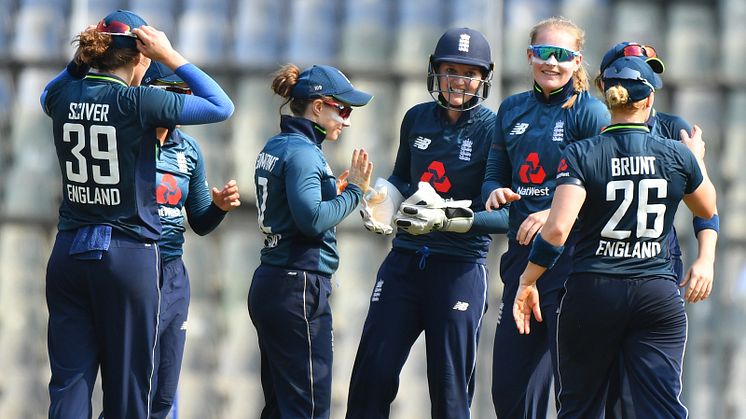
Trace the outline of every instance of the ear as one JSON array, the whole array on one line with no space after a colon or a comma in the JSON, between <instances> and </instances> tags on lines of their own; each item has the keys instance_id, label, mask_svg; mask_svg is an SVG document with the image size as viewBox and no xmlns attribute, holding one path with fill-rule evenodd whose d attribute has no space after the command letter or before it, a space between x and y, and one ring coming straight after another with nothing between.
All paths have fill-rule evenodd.
<instances>
[{"instance_id":1,"label":"ear","mask_svg":"<svg viewBox=\"0 0 746 419\"><path fill-rule=\"evenodd\" d=\"M320 116L323 110L323 105L324 107L323 101L320 99L316 99L311 102L311 108L313 115L317 117Z\"/></svg>"},{"instance_id":2,"label":"ear","mask_svg":"<svg viewBox=\"0 0 746 419\"><path fill-rule=\"evenodd\" d=\"M531 49L529 48L527 48L526 52L528 64L530 65L532 64L532 60L533 54Z\"/></svg>"}]
</instances>

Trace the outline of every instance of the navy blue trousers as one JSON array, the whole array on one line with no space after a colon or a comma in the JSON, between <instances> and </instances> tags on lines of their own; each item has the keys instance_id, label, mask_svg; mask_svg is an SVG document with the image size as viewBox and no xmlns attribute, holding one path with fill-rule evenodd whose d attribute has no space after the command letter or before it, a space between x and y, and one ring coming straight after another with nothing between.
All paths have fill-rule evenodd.
<instances>
[{"instance_id":1,"label":"navy blue trousers","mask_svg":"<svg viewBox=\"0 0 746 419\"><path fill-rule=\"evenodd\" d=\"M189 277L181 257L163 262L163 279L161 289L161 301L159 341L156 357L157 374L154 381L155 389L152 405L151 419L162 419L166 418L173 405L177 390L184 351L186 336L186 330L190 293Z\"/></svg>"},{"instance_id":2,"label":"navy blue trousers","mask_svg":"<svg viewBox=\"0 0 746 419\"><path fill-rule=\"evenodd\" d=\"M431 402L431 414L433 418L451 419L468 418L474 389L477 345L482 318L486 310L487 274L485 266L481 263L450 260L439 255L431 255L424 259L420 254L392 250L379 269L361 339L352 372L346 418L351 419L388 418L391 405L398 391L400 373L412 346L424 329L425 334L428 384Z\"/></svg>"},{"instance_id":3,"label":"navy blue trousers","mask_svg":"<svg viewBox=\"0 0 746 419\"><path fill-rule=\"evenodd\" d=\"M492 397L497 417L501 419L522 419L527 418L546 419L553 377L556 372L555 362L556 346L556 314L564 283L572 268L572 256L574 252L572 241L568 241L565 251L552 269L547 270L541 277L538 284L543 322L532 321L530 335L519 335L512 313L512 309L519 283L519 278L527 265L530 246L523 246L514 240L510 240L508 250L500 259L500 273L504 286L496 330L493 351L492 388Z\"/></svg>"},{"instance_id":4,"label":"navy blue trousers","mask_svg":"<svg viewBox=\"0 0 746 419\"><path fill-rule=\"evenodd\" d=\"M578 273L568 280L558 316L559 404L558 418L602 418L607 407L607 393L613 370L618 367L621 357L629 384L626 390L629 399L625 401L631 410L624 415L628 418L687 418L687 410L680 401L682 364L687 330L687 320L677 283L673 279L655 278L630 280Z\"/></svg>"},{"instance_id":5,"label":"navy blue trousers","mask_svg":"<svg viewBox=\"0 0 746 419\"><path fill-rule=\"evenodd\" d=\"M265 402L261 415L261 419L288 418L328 419L330 414L333 347L332 315L329 299L331 292L331 281L329 277L304 271L286 269L262 264L255 271L248 297L248 308L251 319L257 331L261 357L261 379Z\"/></svg>"},{"instance_id":6,"label":"navy blue trousers","mask_svg":"<svg viewBox=\"0 0 746 419\"><path fill-rule=\"evenodd\" d=\"M102 378L104 416L108 418L147 418L150 412L151 386L154 356L157 340L160 294L159 290L160 268L159 252L156 244L140 242L116 232L113 233L109 250L104 253L101 260L78 260L68 254L75 232L59 232L48 263L46 279L46 297L49 313L48 336L48 349L51 369L49 418L71 419L90 418L92 414L91 397L98 370L100 365Z\"/></svg>"},{"instance_id":7,"label":"navy blue trousers","mask_svg":"<svg viewBox=\"0 0 746 419\"><path fill-rule=\"evenodd\" d=\"M620 357L618 367L614 368L610 374L609 389L607 395L606 419L635 419L634 408L632 404L632 398L629 388L630 384L626 373L623 359ZM680 248L677 237L676 231L673 227L668 237L671 254L670 258L673 271L677 278L679 284L684 280L684 271ZM683 289L679 288L679 291L683 293Z\"/></svg>"}]
</instances>

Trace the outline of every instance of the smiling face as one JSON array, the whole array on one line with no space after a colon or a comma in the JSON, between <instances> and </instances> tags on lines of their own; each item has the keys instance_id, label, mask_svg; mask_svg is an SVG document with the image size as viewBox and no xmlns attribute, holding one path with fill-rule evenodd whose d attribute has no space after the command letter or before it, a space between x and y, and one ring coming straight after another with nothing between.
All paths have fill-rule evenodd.
<instances>
[{"instance_id":1,"label":"smiling face","mask_svg":"<svg viewBox=\"0 0 746 419\"><path fill-rule=\"evenodd\" d=\"M534 56L530 48L527 53L529 62L531 66L534 79L546 94L562 87L573 77L573 73L580 67L582 60L582 55L575 56L571 61L563 62L558 62L553 55L546 61ZM576 35L572 32L560 27L548 26L538 32L532 41L532 45L549 45L561 47L573 51L577 51L579 47Z\"/></svg>"},{"instance_id":2,"label":"smiling face","mask_svg":"<svg viewBox=\"0 0 746 419\"><path fill-rule=\"evenodd\" d=\"M443 62L438 65L437 74L439 87L444 98L450 105L456 108L460 107L468 102L475 97L477 90L481 87L483 75L481 68L477 66L447 62Z\"/></svg>"}]
</instances>

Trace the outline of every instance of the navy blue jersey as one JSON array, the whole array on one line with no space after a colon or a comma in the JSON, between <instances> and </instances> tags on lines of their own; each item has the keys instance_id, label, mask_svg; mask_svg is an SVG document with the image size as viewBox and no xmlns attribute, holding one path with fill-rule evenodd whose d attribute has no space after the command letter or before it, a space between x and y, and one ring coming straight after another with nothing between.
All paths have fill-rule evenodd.
<instances>
[{"instance_id":1,"label":"navy blue jersey","mask_svg":"<svg viewBox=\"0 0 746 419\"><path fill-rule=\"evenodd\" d=\"M304 118L283 116L281 120L281 133L269 139L257 158L255 165L256 200L259 226L265 237L264 247L261 252L261 263L292 269L298 269L330 275L336 271L339 261L336 243L336 225L354 210L362 198L362 190L351 183L341 194L337 195L336 179L320 147L325 135L318 125Z\"/></svg>"},{"instance_id":2,"label":"navy blue jersey","mask_svg":"<svg viewBox=\"0 0 746 419\"><path fill-rule=\"evenodd\" d=\"M195 139L177 129L170 132L165 142L160 148L157 156L156 199L162 227L161 237L158 243L162 253L162 259L166 261L182 255L185 229L182 209L186 208L187 217L193 230L198 234L203 235L213 230L222 220L225 213L213 204L206 178L203 155Z\"/></svg>"},{"instance_id":3,"label":"navy blue jersey","mask_svg":"<svg viewBox=\"0 0 746 419\"><path fill-rule=\"evenodd\" d=\"M408 197L416 191L420 181L429 182L444 199L464 200L472 200L471 208L475 211L484 210L484 202L481 198L481 186L494 127L495 113L482 105L463 113L455 124L450 124L445 115L445 110L434 101L413 106L405 115L401 127L399 148L393 173L389 181L400 189L403 196ZM441 254L462 258L481 259L486 257L490 241L490 235L472 232L460 233L434 231L425 235L411 235L403 230L399 229L393 242L393 248L416 250L426 245L432 253Z\"/></svg>"},{"instance_id":4,"label":"navy blue jersey","mask_svg":"<svg viewBox=\"0 0 746 419\"><path fill-rule=\"evenodd\" d=\"M117 76L102 74L90 74L82 80L65 80L49 85L43 105L45 111L53 120L54 141L62 175L62 201L59 212L59 230L73 230L85 225L106 224L135 238L155 240L160 236L160 226L155 199L155 126L173 126L178 122L184 99L177 94L145 87L130 87Z\"/></svg>"},{"instance_id":5,"label":"navy blue jersey","mask_svg":"<svg viewBox=\"0 0 746 419\"><path fill-rule=\"evenodd\" d=\"M668 257L668 235L671 229L676 209L683 196L693 192L704 179L694 156L682 143L653 135L645 124L624 124L607 127L601 135L569 145L566 149L557 174L558 183L580 183L586 190L587 196L579 214L581 223L575 256L574 273L597 273L613 277L636 278L659 276L675 279Z\"/></svg>"},{"instance_id":6,"label":"navy blue jersey","mask_svg":"<svg viewBox=\"0 0 746 419\"><path fill-rule=\"evenodd\" d=\"M647 124L651 129L652 134L666 138L680 141L680 130L684 129L687 133L691 133L692 126L682 118L677 116L653 110L653 113L647 122Z\"/></svg>"},{"instance_id":7,"label":"navy blue jersey","mask_svg":"<svg viewBox=\"0 0 746 419\"><path fill-rule=\"evenodd\" d=\"M586 91L580 93L572 107L563 110L562 106L573 93L572 80L565 86L554 92L546 99L537 84L533 90L510 96L502 102L498 111L494 136L487 165L482 202L486 200L493 189L507 187L521 195L521 199L510 204L509 228L508 237L514 240L518 229L528 215L550 208L555 185L556 169L563 149L571 142L597 135L603 126L608 125L610 117L605 105Z\"/></svg>"}]
</instances>

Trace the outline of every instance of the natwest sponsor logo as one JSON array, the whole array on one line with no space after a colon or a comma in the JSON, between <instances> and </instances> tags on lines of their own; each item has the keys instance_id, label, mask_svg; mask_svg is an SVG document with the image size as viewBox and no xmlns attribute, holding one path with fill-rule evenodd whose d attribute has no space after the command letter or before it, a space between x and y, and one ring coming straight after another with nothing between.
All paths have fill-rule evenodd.
<instances>
[{"instance_id":1,"label":"natwest sponsor logo","mask_svg":"<svg viewBox=\"0 0 746 419\"><path fill-rule=\"evenodd\" d=\"M532 184L542 184L546 177L546 173L540 163L538 152L531 152L527 157L524 163L519 167L519 177L523 183Z\"/></svg>"},{"instance_id":2,"label":"natwest sponsor logo","mask_svg":"<svg viewBox=\"0 0 746 419\"><path fill-rule=\"evenodd\" d=\"M516 191L519 195L524 196L549 196L550 192L548 187L539 188L531 186L527 187L519 186Z\"/></svg>"},{"instance_id":3,"label":"natwest sponsor logo","mask_svg":"<svg viewBox=\"0 0 746 419\"><path fill-rule=\"evenodd\" d=\"M427 182L431 184L436 191L443 193L448 192L451 187L451 183L446 175L446 171L443 163L439 161L433 161L428 167L427 171L422 175L420 181Z\"/></svg>"}]
</instances>

